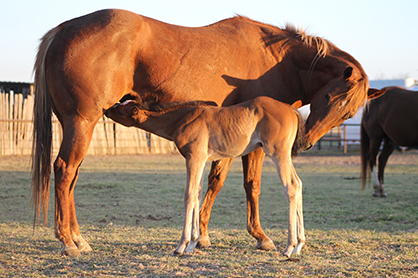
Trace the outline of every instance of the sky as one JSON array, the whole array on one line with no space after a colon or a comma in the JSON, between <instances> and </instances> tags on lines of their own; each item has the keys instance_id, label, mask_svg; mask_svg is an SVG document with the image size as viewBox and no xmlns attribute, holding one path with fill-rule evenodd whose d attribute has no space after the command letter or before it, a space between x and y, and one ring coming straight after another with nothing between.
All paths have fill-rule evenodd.
<instances>
[{"instance_id":1,"label":"sky","mask_svg":"<svg viewBox=\"0 0 418 278\"><path fill-rule=\"evenodd\" d=\"M190 0L71 0L64 1L57 0L3 0L0 4L0 81L33 82L32 70L40 38L48 31L64 21L106 8L117 8L127 10L172 24L195 27L207 25L238 14L243 15L255 20L281 27L288 23L304 28L310 34L319 36L329 40L341 49L349 53L360 62L371 80L376 79L398 79L410 77L418 80L418 1L406 0L353 0L349 1L327 0L288 0L284 1L280 0L212 0L208 1Z\"/></svg>"}]
</instances>

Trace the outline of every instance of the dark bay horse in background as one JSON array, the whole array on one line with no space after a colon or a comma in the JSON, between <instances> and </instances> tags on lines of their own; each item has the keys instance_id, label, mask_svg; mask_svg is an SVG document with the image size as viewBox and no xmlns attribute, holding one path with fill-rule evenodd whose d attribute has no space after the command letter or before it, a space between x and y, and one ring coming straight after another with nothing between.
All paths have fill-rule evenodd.
<instances>
[{"instance_id":1,"label":"dark bay horse in background","mask_svg":"<svg viewBox=\"0 0 418 278\"><path fill-rule=\"evenodd\" d=\"M288 236L287 245L283 255L290 257L292 252L299 254L305 242L303 219L302 192L302 183L297 175L292 163L292 156L296 156L305 146L304 122L302 117L296 109L288 105L268 97L258 97L252 100L226 107L208 106L197 106L199 102L172 103L150 106L134 100L128 100L121 104L116 104L106 111L105 115L117 122L127 126L134 126L153 133L169 140L174 141L179 151L186 160L187 174L187 184L184 197L185 218L182 237L175 251L175 255L181 255L185 252L192 253L200 238L199 226L199 210L204 169L206 162L245 155L261 147L264 151L273 161L282 184L288 204Z\"/></svg>"},{"instance_id":2,"label":"dark bay horse in background","mask_svg":"<svg viewBox=\"0 0 418 278\"><path fill-rule=\"evenodd\" d=\"M418 92L410 91L400 87L387 87L384 95L378 98L371 100L369 104L365 107L361 124L361 177L363 188L365 188L368 171L371 171L371 176L373 183L373 196L378 197L386 197L387 195L384 189L384 170L389 157L394 150L395 145L407 147L418 147ZM379 155L378 172L376 169L378 153ZM383 147L379 154L380 147L383 141Z\"/></svg>"},{"instance_id":3,"label":"dark bay horse in background","mask_svg":"<svg viewBox=\"0 0 418 278\"><path fill-rule=\"evenodd\" d=\"M220 106L228 106L246 101L259 96L268 96L289 104L298 102L302 105L311 103L311 113L306 123L306 148L312 147L328 130L354 115L359 107L369 98L380 93L376 90L369 89L367 76L359 63L351 56L324 39L308 35L302 31L289 26L283 29L238 16L208 26L197 28L182 27L168 24L123 10L102 10L63 23L51 30L42 38L34 67L35 77L34 138L33 153L32 198L35 208L35 222L43 214L45 224L48 209L51 166L51 112L55 113L63 128L63 138L58 155L53 165L55 176L55 236L63 243L62 254L76 256L92 250L80 233L74 205L74 190L78 176L79 168L88 149L95 125L103 115L103 109L107 109L117 102L138 96L146 100L158 97L160 103L199 100L216 102ZM247 231L257 239L257 247L265 250L274 249L274 244L265 234L260 225L258 206L262 165L265 152L261 148L243 157L244 183L247 199ZM201 238L199 242L204 246L210 244L207 230L211 209L217 194L222 187L232 159L224 159L213 163L209 179L208 190L201 208L200 219Z\"/></svg>"}]
</instances>

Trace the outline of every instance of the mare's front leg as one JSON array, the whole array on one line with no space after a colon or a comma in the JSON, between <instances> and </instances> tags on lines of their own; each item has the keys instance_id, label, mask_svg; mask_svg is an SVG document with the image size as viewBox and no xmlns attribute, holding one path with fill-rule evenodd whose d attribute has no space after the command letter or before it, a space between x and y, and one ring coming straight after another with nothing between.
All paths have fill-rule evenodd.
<instances>
[{"instance_id":1,"label":"mare's front leg","mask_svg":"<svg viewBox=\"0 0 418 278\"><path fill-rule=\"evenodd\" d=\"M223 186L229 169L232 162L234 158L230 158L212 162L212 165L208 180L208 188L200 210L199 218L200 222L199 224L200 228L200 236L198 244L199 247L208 247L211 245L209 236L208 231L208 226L210 218L211 211L215 200L217 195Z\"/></svg>"},{"instance_id":2,"label":"mare's front leg","mask_svg":"<svg viewBox=\"0 0 418 278\"><path fill-rule=\"evenodd\" d=\"M199 215L198 217L201 191L201 183L206 159L201 159L205 156L194 155L186 158L187 176L187 184L184 197L185 217L182 236L174 254L181 256L185 251L187 246L187 252L192 252L198 241L199 237Z\"/></svg>"},{"instance_id":3,"label":"mare's front leg","mask_svg":"<svg viewBox=\"0 0 418 278\"><path fill-rule=\"evenodd\" d=\"M302 248L305 242L303 214L302 199L302 183L293 166L290 154L282 158L272 158L275 164L279 176L282 182L288 205L288 236L286 248L282 255L289 257L292 253L300 254Z\"/></svg>"},{"instance_id":4,"label":"mare's front leg","mask_svg":"<svg viewBox=\"0 0 418 278\"><path fill-rule=\"evenodd\" d=\"M260 224L259 211L259 198L261 190L261 179L262 165L264 160L265 154L261 147L246 156L242 157L244 176L244 188L246 193L247 203L247 229L250 235L257 239L256 248L264 250L277 250L272 240L266 236Z\"/></svg>"},{"instance_id":5,"label":"mare's front leg","mask_svg":"<svg viewBox=\"0 0 418 278\"><path fill-rule=\"evenodd\" d=\"M77 179L79 167L88 149L95 123L88 122L80 119L74 123L64 123L63 128L63 139L58 156L54 163L55 183L55 236L62 242L63 246L60 254L75 257L80 256L80 252L87 252L92 250L87 242L81 236L76 218L74 200L74 189Z\"/></svg>"}]
</instances>

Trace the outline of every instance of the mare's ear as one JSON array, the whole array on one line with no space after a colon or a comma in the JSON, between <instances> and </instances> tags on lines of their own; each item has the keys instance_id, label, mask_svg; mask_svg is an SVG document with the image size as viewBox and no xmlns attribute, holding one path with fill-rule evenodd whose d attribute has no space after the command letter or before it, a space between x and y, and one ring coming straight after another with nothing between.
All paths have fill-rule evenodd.
<instances>
[{"instance_id":1,"label":"mare's ear","mask_svg":"<svg viewBox=\"0 0 418 278\"><path fill-rule=\"evenodd\" d=\"M375 89L369 88L368 93L368 99L374 99L379 97L383 95L386 91L386 89L379 90Z\"/></svg>"},{"instance_id":2,"label":"mare's ear","mask_svg":"<svg viewBox=\"0 0 418 278\"><path fill-rule=\"evenodd\" d=\"M353 70L353 68L352 67L348 67L344 70L343 75L344 80L346 80L351 77Z\"/></svg>"},{"instance_id":3,"label":"mare's ear","mask_svg":"<svg viewBox=\"0 0 418 278\"><path fill-rule=\"evenodd\" d=\"M302 105L302 101L300 100L298 100L291 105L291 106L295 108L295 109L299 109Z\"/></svg>"}]
</instances>

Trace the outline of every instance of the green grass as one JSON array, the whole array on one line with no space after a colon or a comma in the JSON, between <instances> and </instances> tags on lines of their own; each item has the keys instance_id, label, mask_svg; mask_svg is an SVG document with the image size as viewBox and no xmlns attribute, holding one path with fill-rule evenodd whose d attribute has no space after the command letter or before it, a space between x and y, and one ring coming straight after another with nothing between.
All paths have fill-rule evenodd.
<instances>
[{"instance_id":1,"label":"green grass","mask_svg":"<svg viewBox=\"0 0 418 278\"><path fill-rule=\"evenodd\" d=\"M29 158L25 156L0 156L0 277L55 277L59 276L82 277L162 277L181 276L242 277L414 277L418 277L418 152L396 153L390 158L385 178L387 198L372 198L370 186L362 193L359 183L359 158L357 154L340 155L330 152L310 152L295 159L295 167L303 182L304 212L307 243L298 262L285 261L279 251L283 251L286 243L287 221L286 202L273 165L267 157L263 170L262 191L260 199L261 223L265 231L278 246L278 253L255 250L255 240L246 233L246 204L240 159L234 161L224 187L219 194L214 206L209 227L212 247L197 251L191 256L176 257L171 256L180 238L183 219L183 194L185 186L185 167L183 158L177 155L110 156L86 157L75 192L77 214L82 233L95 251L76 259L59 256L61 244L53 236L52 200L50 209L49 226L32 229L33 213L30 206L30 171Z\"/></svg>"}]
</instances>

